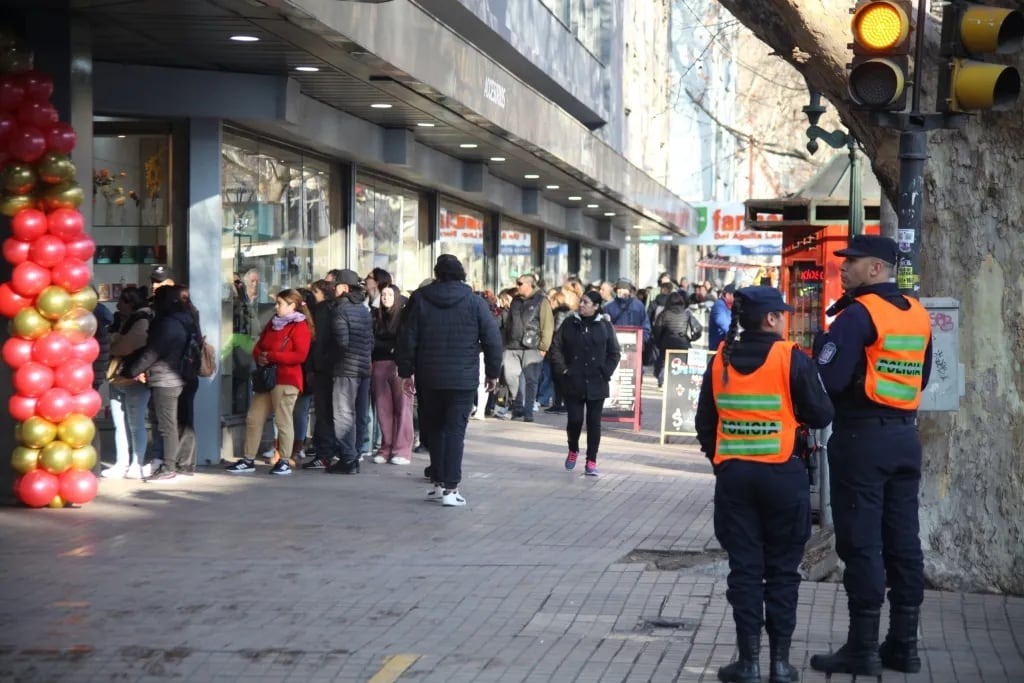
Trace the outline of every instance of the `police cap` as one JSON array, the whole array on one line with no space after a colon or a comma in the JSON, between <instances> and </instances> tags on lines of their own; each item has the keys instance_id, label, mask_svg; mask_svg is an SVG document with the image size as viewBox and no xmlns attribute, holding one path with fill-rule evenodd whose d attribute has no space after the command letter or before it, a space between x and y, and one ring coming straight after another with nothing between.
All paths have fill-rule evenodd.
<instances>
[{"instance_id":1,"label":"police cap","mask_svg":"<svg viewBox=\"0 0 1024 683\"><path fill-rule=\"evenodd\" d=\"M767 286L751 286L738 289L735 293L736 298L742 299L742 309L744 317L748 314L761 316L771 312L794 312L794 308L783 301L782 294L778 289Z\"/></svg>"},{"instance_id":2,"label":"police cap","mask_svg":"<svg viewBox=\"0 0 1024 683\"><path fill-rule=\"evenodd\" d=\"M846 248L835 251L834 255L852 258L860 258L867 257L876 258L893 265L897 262L898 256L897 244L893 239L877 235L858 235L851 237Z\"/></svg>"}]
</instances>

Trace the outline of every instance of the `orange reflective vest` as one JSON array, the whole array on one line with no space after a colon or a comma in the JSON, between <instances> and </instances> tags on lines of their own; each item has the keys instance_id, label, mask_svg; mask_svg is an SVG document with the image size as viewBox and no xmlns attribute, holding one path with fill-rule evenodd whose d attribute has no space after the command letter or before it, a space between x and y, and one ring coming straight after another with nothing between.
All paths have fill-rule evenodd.
<instances>
[{"instance_id":1,"label":"orange reflective vest","mask_svg":"<svg viewBox=\"0 0 1024 683\"><path fill-rule=\"evenodd\" d=\"M732 457L773 464L787 461L794 453L796 434L799 424L794 413L790 388L790 369L794 342L778 341L773 344L762 366L748 376L735 371L729 372L728 385L722 382L722 355L719 351L714 358L712 371L713 393L719 415L714 465Z\"/></svg>"},{"instance_id":2,"label":"orange reflective vest","mask_svg":"<svg viewBox=\"0 0 1024 683\"><path fill-rule=\"evenodd\" d=\"M931 335L930 317L926 309L915 298L903 297L910 303L910 309L906 311L901 310L876 294L866 294L856 298L865 307L877 331L877 340L865 349L866 359L865 393L869 399L882 405L905 410L916 410L920 404L926 351Z\"/></svg>"}]
</instances>

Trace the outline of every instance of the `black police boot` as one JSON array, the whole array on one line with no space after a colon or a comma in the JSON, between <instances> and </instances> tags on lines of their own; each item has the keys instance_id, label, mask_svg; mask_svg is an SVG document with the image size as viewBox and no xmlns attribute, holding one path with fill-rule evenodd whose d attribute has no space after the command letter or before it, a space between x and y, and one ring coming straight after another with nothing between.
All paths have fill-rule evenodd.
<instances>
[{"instance_id":1,"label":"black police boot","mask_svg":"<svg viewBox=\"0 0 1024 683\"><path fill-rule=\"evenodd\" d=\"M826 655L813 655L810 660L811 668L826 673L826 680L830 680L832 673L844 673L853 674L853 681L859 675L875 676L881 682L882 664L878 652L878 637L880 617L880 610L855 610L850 612L850 622L847 642L834 653Z\"/></svg>"},{"instance_id":2,"label":"black police boot","mask_svg":"<svg viewBox=\"0 0 1024 683\"><path fill-rule=\"evenodd\" d=\"M737 645L739 652L739 657L737 661L719 668L718 675L719 680L728 683L760 683L759 653L760 649L760 634L755 635L737 635Z\"/></svg>"},{"instance_id":3,"label":"black police boot","mask_svg":"<svg viewBox=\"0 0 1024 683\"><path fill-rule=\"evenodd\" d=\"M791 643L791 638L769 634L770 654L770 662L769 683L792 683L798 681L799 675L797 671L789 662L789 654Z\"/></svg>"},{"instance_id":4,"label":"black police boot","mask_svg":"<svg viewBox=\"0 0 1024 683\"><path fill-rule=\"evenodd\" d=\"M916 606L891 605L889 631L879 650L881 661L885 668L907 673L919 673L921 664L917 649L917 636L920 612L920 608Z\"/></svg>"}]
</instances>

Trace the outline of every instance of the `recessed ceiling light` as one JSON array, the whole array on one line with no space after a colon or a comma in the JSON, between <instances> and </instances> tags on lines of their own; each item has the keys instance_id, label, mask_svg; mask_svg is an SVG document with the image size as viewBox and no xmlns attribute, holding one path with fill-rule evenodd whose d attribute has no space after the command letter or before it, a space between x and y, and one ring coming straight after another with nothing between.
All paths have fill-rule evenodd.
<instances>
[{"instance_id":1,"label":"recessed ceiling light","mask_svg":"<svg viewBox=\"0 0 1024 683\"><path fill-rule=\"evenodd\" d=\"M418 127L431 128L436 126L436 124L435 123L427 122L420 122L416 124Z\"/></svg>"},{"instance_id":2,"label":"recessed ceiling light","mask_svg":"<svg viewBox=\"0 0 1024 683\"><path fill-rule=\"evenodd\" d=\"M608 217L612 217L616 215L615 212L606 212L605 211L604 216Z\"/></svg>"},{"instance_id":3,"label":"recessed ceiling light","mask_svg":"<svg viewBox=\"0 0 1024 683\"><path fill-rule=\"evenodd\" d=\"M230 36L230 40L238 42L257 42L260 40L258 37L250 35L234 35Z\"/></svg>"},{"instance_id":4,"label":"recessed ceiling light","mask_svg":"<svg viewBox=\"0 0 1024 683\"><path fill-rule=\"evenodd\" d=\"M573 195L568 197L569 202L570 201L579 201L583 198L581 196Z\"/></svg>"},{"instance_id":5,"label":"recessed ceiling light","mask_svg":"<svg viewBox=\"0 0 1024 683\"><path fill-rule=\"evenodd\" d=\"M388 103L374 103L369 106L375 109L389 109L393 107L393 105Z\"/></svg>"},{"instance_id":6,"label":"recessed ceiling light","mask_svg":"<svg viewBox=\"0 0 1024 683\"><path fill-rule=\"evenodd\" d=\"M117 135L117 138L122 139L126 138L126 135L122 134L121 135Z\"/></svg>"},{"instance_id":7,"label":"recessed ceiling light","mask_svg":"<svg viewBox=\"0 0 1024 683\"><path fill-rule=\"evenodd\" d=\"M478 147L478 143L461 143L460 142L459 147L463 149L474 149Z\"/></svg>"},{"instance_id":8,"label":"recessed ceiling light","mask_svg":"<svg viewBox=\"0 0 1024 683\"><path fill-rule=\"evenodd\" d=\"M545 186L545 189L552 190L556 190L560 189L560 186L556 184L550 184Z\"/></svg>"},{"instance_id":9,"label":"recessed ceiling light","mask_svg":"<svg viewBox=\"0 0 1024 683\"><path fill-rule=\"evenodd\" d=\"M599 205L597 204L588 204L587 203L586 208L593 209L599 208Z\"/></svg>"},{"instance_id":10,"label":"recessed ceiling light","mask_svg":"<svg viewBox=\"0 0 1024 683\"><path fill-rule=\"evenodd\" d=\"M642 230L643 228L643 226L639 224L636 224L632 226L634 230Z\"/></svg>"},{"instance_id":11,"label":"recessed ceiling light","mask_svg":"<svg viewBox=\"0 0 1024 683\"><path fill-rule=\"evenodd\" d=\"M299 66L294 68L296 71L305 72L317 72L320 70L319 67L311 66Z\"/></svg>"},{"instance_id":12,"label":"recessed ceiling light","mask_svg":"<svg viewBox=\"0 0 1024 683\"><path fill-rule=\"evenodd\" d=\"M490 161L493 162L502 162L506 161L506 157L496 156L494 157L490 157Z\"/></svg>"},{"instance_id":13,"label":"recessed ceiling light","mask_svg":"<svg viewBox=\"0 0 1024 683\"><path fill-rule=\"evenodd\" d=\"M539 179L540 176L537 174L526 174L522 177L524 177L524 179L532 180Z\"/></svg>"}]
</instances>

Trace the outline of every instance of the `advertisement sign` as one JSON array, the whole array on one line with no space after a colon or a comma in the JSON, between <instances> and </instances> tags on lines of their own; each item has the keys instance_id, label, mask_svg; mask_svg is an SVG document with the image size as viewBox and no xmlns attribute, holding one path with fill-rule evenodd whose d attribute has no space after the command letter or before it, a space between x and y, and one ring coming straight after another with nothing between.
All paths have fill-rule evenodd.
<instances>
[{"instance_id":1,"label":"advertisement sign","mask_svg":"<svg viewBox=\"0 0 1024 683\"><path fill-rule=\"evenodd\" d=\"M610 396L605 400L602 421L632 423L634 433L641 430L641 396L643 328L628 326L614 326L616 338L619 344L621 356L619 363L610 380Z\"/></svg>"},{"instance_id":2,"label":"advertisement sign","mask_svg":"<svg viewBox=\"0 0 1024 683\"><path fill-rule=\"evenodd\" d=\"M483 221L478 217L473 215L449 212L443 206L439 211L439 233L441 241L458 243L471 244L483 244Z\"/></svg>"},{"instance_id":3,"label":"advertisement sign","mask_svg":"<svg viewBox=\"0 0 1024 683\"><path fill-rule=\"evenodd\" d=\"M741 203L693 202L697 217L696 235L679 239L682 244L697 245L720 245L720 255L781 255L782 232L748 230L745 226L745 206ZM781 215L773 214L758 214L758 221L781 220ZM723 247L735 247L739 253L727 254L721 251Z\"/></svg>"},{"instance_id":4,"label":"advertisement sign","mask_svg":"<svg viewBox=\"0 0 1024 683\"><path fill-rule=\"evenodd\" d=\"M695 416L704 374L710 359L715 352L698 349L688 350L666 350L666 363L663 381L663 397L660 430L660 443L665 444L668 436L691 436L695 434Z\"/></svg>"}]
</instances>

